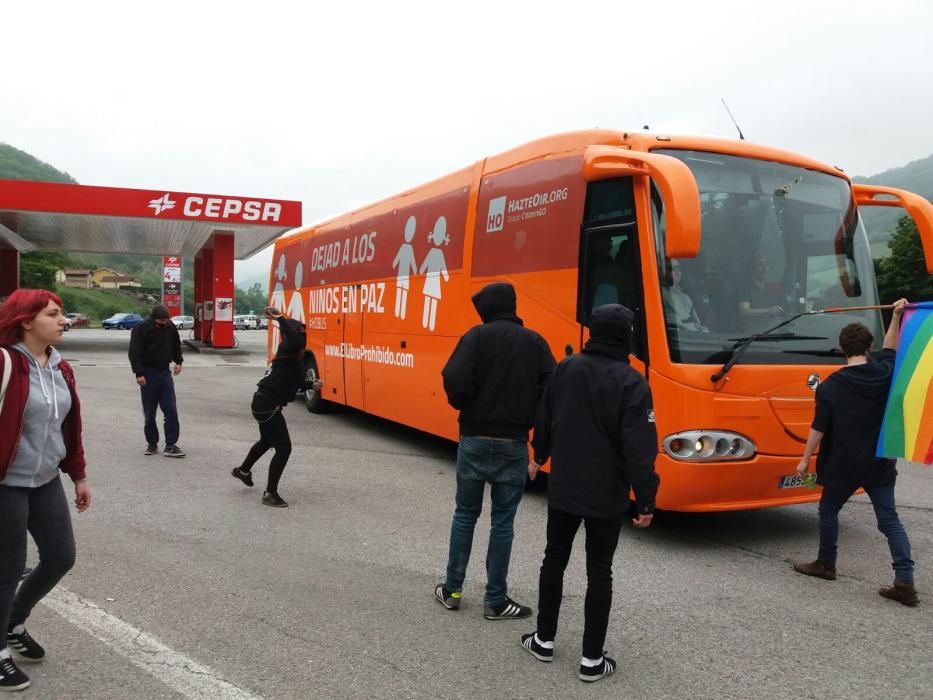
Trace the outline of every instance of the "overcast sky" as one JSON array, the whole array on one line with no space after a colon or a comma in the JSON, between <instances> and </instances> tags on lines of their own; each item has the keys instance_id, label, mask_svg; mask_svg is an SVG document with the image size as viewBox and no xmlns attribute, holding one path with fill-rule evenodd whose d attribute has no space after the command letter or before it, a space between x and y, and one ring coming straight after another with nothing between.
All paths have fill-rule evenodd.
<instances>
[{"instance_id":1,"label":"overcast sky","mask_svg":"<svg viewBox=\"0 0 933 700\"><path fill-rule=\"evenodd\" d=\"M736 133L720 101L724 96L749 140L802 153L858 174L871 175L933 153L933 2L899 0L873 2L824 0L768 2L582 2L354 3L212 2L107 3L87 2L1 3L0 139L62 169L84 184L232 194L301 200L306 225L389 195L534 138L561 131L599 127L734 137ZM268 269L268 253L239 264L239 276Z\"/></svg>"}]
</instances>

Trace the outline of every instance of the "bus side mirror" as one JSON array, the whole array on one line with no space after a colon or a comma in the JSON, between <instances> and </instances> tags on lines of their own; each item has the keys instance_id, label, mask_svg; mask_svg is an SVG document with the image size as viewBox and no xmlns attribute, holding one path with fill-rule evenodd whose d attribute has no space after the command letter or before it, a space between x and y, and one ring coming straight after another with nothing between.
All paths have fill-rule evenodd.
<instances>
[{"instance_id":1,"label":"bus side mirror","mask_svg":"<svg viewBox=\"0 0 933 700\"><path fill-rule=\"evenodd\" d=\"M670 258L694 258L699 253L701 240L701 211L699 193L695 179L687 166L678 159L666 155L640 152L609 146L592 146L585 149L583 165L583 177L587 181L629 176L649 177L654 179L661 193L666 209L666 232L665 255Z\"/></svg>"},{"instance_id":2,"label":"bus side mirror","mask_svg":"<svg viewBox=\"0 0 933 700\"><path fill-rule=\"evenodd\" d=\"M928 274L933 274L933 204L920 196L904 190L893 188L861 184L853 184L852 188L856 203L859 207L866 206L877 206L900 207L904 208L914 221L918 230L924 252L926 267ZM880 200L879 196L894 197Z\"/></svg>"}]
</instances>

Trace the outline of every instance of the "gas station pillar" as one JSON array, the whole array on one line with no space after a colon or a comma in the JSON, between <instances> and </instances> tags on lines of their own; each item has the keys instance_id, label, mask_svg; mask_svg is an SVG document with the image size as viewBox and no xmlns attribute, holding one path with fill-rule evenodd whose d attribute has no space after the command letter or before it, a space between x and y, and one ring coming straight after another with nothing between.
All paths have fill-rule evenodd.
<instances>
[{"instance_id":1,"label":"gas station pillar","mask_svg":"<svg viewBox=\"0 0 933 700\"><path fill-rule=\"evenodd\" d=\"M233 322L234 308L234 233L227 231L218 231L213 234L213 287L212 294L214 302L214 316L213 331L211 340L214 347L221 348L232 348L234 344Z\"/></svg>"},{"instance_id":2,"label":"gas station pillar","mask_svg":"<svg viewBox=\"0 0 933 700\"><path fill-rule=\"evenodd\" d=\"M16 248L8 247L0 247L0 297L5 297L10 295L14 291L19 288L20 266L20 253Z\"/></svg>"},{"instance_id":3,"label":"gas station pillar","mask_svg":"<svg viewBox=\"0 0 933 700\"><path fill-rule=\"evenodd\" d=\"M202 288L203 283L202 278L202 255L199 250L194 259L193 268L194 308L192 314L194 318L193 336L197 340L202 340L203 293Z\"/></svg>"},{"instance_id":4,"label":"gas station pillar","mask_svg":"<svg viewBox=\"0 0 933 700\"><path fill-rule=\"evenodd\" d=\"M207 246L213 244L210 240L201 251L201 273L202 311L201 340L207 344L211 344L212 340L214 319L213 288L213 263L214 253L213 248Z\"/></svg>"}]
</instances>

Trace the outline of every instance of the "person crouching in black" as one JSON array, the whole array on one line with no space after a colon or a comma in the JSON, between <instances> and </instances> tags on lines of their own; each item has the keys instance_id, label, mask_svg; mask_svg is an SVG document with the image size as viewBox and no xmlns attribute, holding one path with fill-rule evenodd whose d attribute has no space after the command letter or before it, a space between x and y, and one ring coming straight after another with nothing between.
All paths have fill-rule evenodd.
<instances>
[{"instance_id":1,"label":"person crouching in black","mask_svg":"<svg viewBox=\"0 0 933 700\"><path fill-rule=\"evenodd\" d=\"M251 412L259 426L260 438L251 448L241 466L232 469L232 475L251 488L254 484L251 472L253 466L270 448L274 449L274 455L270 463L266 489L261 500L264 505L283 508L289 505L278 494L278 485L291 452L291 442L286 422L282 412L283 407L295 398L299 391L308 387L304 375L304 352L306 345L306 326L298 320L286 318L276 307L266 307L263 314L272 322L278 323L281 339L274 359L259 382L251 404ZM323 384L316 379L309 388L319 389Z\"/></svg>"}]
</instances>

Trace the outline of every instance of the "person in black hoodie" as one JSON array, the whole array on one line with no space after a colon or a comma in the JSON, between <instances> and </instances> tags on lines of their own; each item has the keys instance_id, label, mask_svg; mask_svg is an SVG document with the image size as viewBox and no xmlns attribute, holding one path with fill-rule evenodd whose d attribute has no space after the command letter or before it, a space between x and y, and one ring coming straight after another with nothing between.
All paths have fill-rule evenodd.
<instances>
[{"instance_id":1,"label":"person in black hoodie","mask_svg":"<svg viewBox=\"0 0 933 700\"><path fill-rule=\"evenodd\" d=\"M809 563L795 563L794 568L798 573L835 581L838 533L838 513L857 489L864 488L872 503L879 529L887 538L895 572L893 585L880 588L878 594L908 606L917 605L918 599L914 584L914 568L908 536L897 514L894 495L897 472L895 460L875 456L886 403L891 384L899 339L900 318L908 301L901 299L894 303L892 320L886 333L880 355L874 359L868 356L874 339L864 324L851 323L840 331L839 344L848 364L831 375L817 388L815 413L803 456L796 470L801 476L807 472L813 452L821 445L816 464L817 481L823 488L819 504L820 541L817 560Z\"/></svg>"},{"instance_id":2,"label":"person in black hoodie","mask_svg":"<svg viewBox=\"0 0 933 700\"><path fill-rule=\"evenodd\" d=\"M283 508L289 505L278 493L278 486L291 452L291 442L286 422L282 412L283 407L293 400L299 391L308 387L304 374L304 353L306 346L306 326L298 320L286 318L276 307L266 307L264 315L279 326L281 340L272 362L259 382L251 404L251 412L259 426L260 438L250 449L241 466L232 470L232 476L251 488L254 484L251 472L253 466L271 447L275 451L269 466L266 489L261 499L263 505ZM320 389L323 383L316 379L310 386L315 389Z\"/></svg>"},{"instance_id":3,"label":"person in black hoodie","mask_svg":"<svg viewBox=\"0 0 933 700\"><path fill-rule=\"evenodd\" d=\"M180 430L173 376L181 374L183 361L180 338L177 329L170 319L170 313L168 307L160 304L152 308L149 318L137 324L132 330L128 352L130 363L140 389L144 418L144 432L147 444L144 455L152 455L158 452L159 433L156 423L156 411L161 407L164 421L165 447L163 456L181 458L186 453L177 446ZM169 364L175 362L170 371Z\"/></svg>"},{"instance_id":4,"label":"person in black hoodie","mask_svg":"<svg viewBox=\"0 0 933 700\"><path fill-rule=\"evenodd\" d=\"M556 362L545 340L525 327L516 313L516 294L511 284L495 283L486 286L471 298L483 323L470 329L460 340L442 371L444 388L451 406L459 410L460 440L458 448L456 506L452 521L446 580L435 587L435 599L448 610L459 610L462 589L471 552L474 527L482 508L486 482L491 485L491 527L486 561L487 579L484 600L484 617L489 620L522 618L531 615L531 609L512 600L507 594L507 579L513 536L514 517L524 490L528 457L528 432L533 423L539 397Z\"/></svg>"},{"instance_id":5,"label":"person in black hoodie","mask_svg":"<svg viewBox=\"0 0 933 700\"><path fill-rule=\"evenodd\" d=\"M536 631L522 636L521 645L540 661L552 661L563 588L563 577L580 523L586 524L587 584L580 680L592 682L613 674L617 663L603 652L612 598L612 563L623 521L630 507L630 489L635 492L637 517L631 521L640 529L651 525L659 479L654 469L658 446L651 392L646 380L628 364L634 316L630 310L616 303L595 307L589 322L590 338L581 353L565 358L557 367L538 408L533 440L534 460L528 466L530 478L534 479L540 466L551 459L548 499L547 542L539 580L539 609Z\"/></svg>"}]
</instances>

